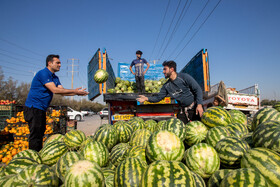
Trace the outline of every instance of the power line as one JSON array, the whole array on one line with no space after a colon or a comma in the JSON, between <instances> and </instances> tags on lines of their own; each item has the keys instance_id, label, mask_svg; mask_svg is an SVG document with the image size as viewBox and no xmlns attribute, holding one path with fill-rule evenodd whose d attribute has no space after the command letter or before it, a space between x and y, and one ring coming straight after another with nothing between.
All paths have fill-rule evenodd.
<instances>
[{"instance_id":1,"label":"power line","mask_svg":"<svg viewBox=\"0 0 280 187\"><path fill-rule=\"evenodd\" d=\"M14 74L14 75L27 76L32 76L32 74L28 75L24 74L22 74L11 72L4 71L4 73Z\"/></svg>"},{"instance_id":2,"label":"power line","mask_svg":"<svg viewBox=\"0 0 280 187\"><path fill-rule=\"evenodd\" d=\"M180 6L181 0L180 0L177 7L171 22L169 26L168 30L165 36L162 44L157 55L155 56L159 56L159 54L165 42L167 35L168 35L172 25L175 17Z\"/></svg>"},{"instance_id":3,"label":"power line","mask_svg":"<svg viewBox=\"0 0 280 187\"><path fill-rule=\"evenodd\" d=\"M194 37L205 23L217 7L221 1L222 0L219 0L219 1L207 17L197 30L186 44L183 48L178 54L175 58L176 59L182 52Z\"/></svg>"},{"instance_id":4,"label":"power line","mask_svg":"<svg viewBox=\"0 0 280 187\"><path fill-rule=\"evenodd\" d=\"M168 0L168 2L164 15L163 19L161 23L160 29L155 42L152 52L150 56L150 60L153 54L158 41L162 28L164 22L167 12L168 9L170 4L170 0Z\"/></svg>"},{"instance_id":5,"label":"power line","mask_svg":"<svg viewBox=\"0 0 280 187\"><path fill-rule=\"evenodd\" d=\"M22 64L17 63L4 60L0 59L0 62L5 62L10 64L21 65L22 67L29 67L34 68L34 66L32 66L26 65L22 66ZM38 67L37 69L39 69Z\"/></svg>"},{"instance_id":6,"label":"power line","mask_svg":"<svg viewBox=\"0 0 280 187\"><path fill-rule=\"evenodd\" d=\"M22 70L15 69L7 66L1 65L1 67L2 67L16 71L23 72L25 72L30 73L30 72Z\"/></svg>"},{"instance_id":7,"label":"power line","mask_svg":"<svg viewBox=\"0 0 280 187\"><path fill-rule=\"evenodd\" d=\"M40 65L33 63L31 63L30 62L17 58L14 57L0 52L0 55L6 56L10 58L24 62L38 66Z\"/></svg>"},{"instance_id":8,"label":"power line","mask_svg":"<svg viewBox=\"0 0 280 187\"><path fill-rule=\"evenodd\" d=\"M20 54L6 50L2 49L0 49L2 51L3 51L13 54L27 58L40 61L42 60L30 57Z\"/></svg>"},{"instance_id":9,"label":"power line","mask_svg":"<svg viewBox=\"0 0 280 187\"><path fill-rule=\"evenodd\" d=\"M183 37L180 41L179 43L174 49L169 56L168 58L169 60L172 55L181 44L185 39L187 35L188 35L190 31L197 21L198 19L201 15L204 10L207 6L210 0L208 0L204 6L201 10L200 12L190 27Z\"/></svg>"},{"instance_id":10,"label":"power line","mask_svg":"<svg viewBox=\"0 0 280 187\"><path fill-rule=\"evenodd\" d=\"M43 55L33 51L24 47L18 45L14 43L9 41L2 38L0 38L0 40L5 42L9 44L24 50L32 53L39 56L46 57L44 56Z\"/></svg>"}]
</instances>

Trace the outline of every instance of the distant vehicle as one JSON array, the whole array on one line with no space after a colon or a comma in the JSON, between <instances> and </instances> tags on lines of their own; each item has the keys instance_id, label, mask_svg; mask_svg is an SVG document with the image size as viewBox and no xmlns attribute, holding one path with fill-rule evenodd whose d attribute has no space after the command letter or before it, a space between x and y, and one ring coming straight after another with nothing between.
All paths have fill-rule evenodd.
<instances>
[{"instance_id":1,"label":"distant vehicle","mask_svg":"<svg viewBox=\"0 0 280 187\"><path fill-rule=\"evenodd\" d=\"M101 119L105 118L103 117L108 117L108 108L103 108L105 109L102 109L99 113Z\"/></svg>"},{"instance_id":2,"label":"distant vehicle","mask_svg":"<svg viewBox=\"0 0 280 187\"><path fill-rule=\"evenodd\" d=\"M80 121L83 120L84 115L80 112L73 109L69 107L67 109L67 116L68 114L69 119L74 120Z\"/></svg>"},{"instance_id":3,"label":"distant vehicle","mask_svg":"<svg viewBox=\"0 0 280 187\"><path fill-rule=\"evenodd\" d=\"M92 115L96 114L96 113L92 111L88 111L88 116L92 116Z\"/></svg>"},{"instance_id":4,"label":"distant vehicle","mask_svg":"<svg viewBox=\"0 0 280 187\"><path fill-rule=\"evenodd\" d=\"M89 115L89 112L84 110L82 110L81 113L85 116Z\"/></svg>"}]
</instances>

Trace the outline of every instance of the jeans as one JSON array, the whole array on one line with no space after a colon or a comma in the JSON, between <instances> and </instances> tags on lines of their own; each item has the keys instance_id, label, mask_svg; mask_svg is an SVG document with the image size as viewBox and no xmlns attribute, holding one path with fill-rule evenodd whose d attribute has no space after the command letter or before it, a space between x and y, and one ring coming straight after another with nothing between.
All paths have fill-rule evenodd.
<instances>
[{"instance_id":1,"label":"jeans","mask_svg":"<svg viewBox=\"0 0 280 187\"><path fill-rule=\"evenodd\" d=\"M144 77L145 76L135 76L136 84L136 86L138 93L145 93Z\"/></svg>"}]
</instances>

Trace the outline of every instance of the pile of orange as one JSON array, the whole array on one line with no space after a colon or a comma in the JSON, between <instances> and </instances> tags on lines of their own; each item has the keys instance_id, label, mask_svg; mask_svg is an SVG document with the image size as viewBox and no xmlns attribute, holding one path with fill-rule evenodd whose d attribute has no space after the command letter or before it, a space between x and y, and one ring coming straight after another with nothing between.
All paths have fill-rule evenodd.
<instances>
[{"instance_id":1,"label":"pile of orange","mask_svg":"<svg viewBox=\"0 0 280 187\"><path fill-rule=\"evenodd\" d=\"M3 163L8 164L11 160L13 156L22 151L28 149L28 143L27 139L22 140L20 139L21 140L16 140L7 144L2 146L2 148L0 150L0 159Z\"/></svg>"}]
</instances>

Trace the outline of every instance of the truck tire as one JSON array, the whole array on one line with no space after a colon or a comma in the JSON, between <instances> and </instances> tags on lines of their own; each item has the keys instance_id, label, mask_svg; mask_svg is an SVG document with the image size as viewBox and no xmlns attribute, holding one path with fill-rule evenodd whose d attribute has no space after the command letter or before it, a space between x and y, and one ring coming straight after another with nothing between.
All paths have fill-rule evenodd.
<instances>
[{"instance_id":1,"label":"truck tire","mask_svg":"<svg viewBox=\"0 0 280 187\"><path fill-rule=\"evenodd\" d=\"M75 118L75 120L80 121L82 120L80 119L82 119L80 115L76 115Z\"/></svg>"}]
</instances>

